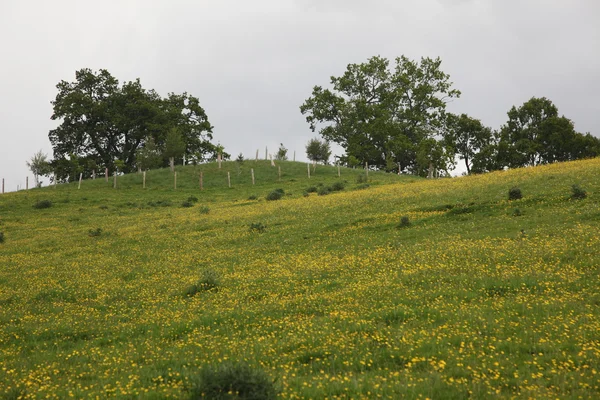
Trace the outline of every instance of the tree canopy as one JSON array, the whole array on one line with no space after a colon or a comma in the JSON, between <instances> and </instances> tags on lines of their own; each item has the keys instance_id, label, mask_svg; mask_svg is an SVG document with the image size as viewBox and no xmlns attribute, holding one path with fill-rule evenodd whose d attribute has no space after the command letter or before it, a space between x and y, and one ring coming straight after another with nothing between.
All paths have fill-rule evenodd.
<instances>
[{"instance_id":1,"label":"tree canopy","mask_svg":"<svg viewBox=\"0 0 600 400\"><path fill-rule=\"evenodd\" d=\"M74 82L60 81L57 86L58 93L54 101L52 119L60 121L60 125L48 133L55 154L53 163L59 179L64 179L73 173L73 165L77 163L79 169L85 170L90 160L96 165L114 171L116 160L123 162L122 172L129 172L134 170L139 149L152 139L157 148L163 149L169 130L176 128L180 133L185 144L184 156L191 159L204 159L214 157L217 148L212 143L212 127L204 110L200 105L198 99L186 93L180 94L170 93L163 99L155 90L147 90L142 87L139 79L119 85L119 81L106 70L95 72L89 69L82 69L76 72Z\"/></svg>"},{"instance_id":2,"label":"tree canopy","mask_svg":"<svg viewBox=\"0 0 600 400\"><path fill-rule=\"evenodd\" d=\"M394 69L389 70L389 60L376 56L361 64L350 64L341 77L331 76L332 89L324 89L320 86L315 86L310 97L299 107L313 131L317 130L325 139L339 144L345 149L346 155L341 161L354 160L381 168L408 170L415 173L420 169L419 162L426 162L428 168L433 153L440 153L438 145L421 146L421 142L426 139L433 139L439 136L444 127L446 101L459 97L460 92L452 87L449 76L440 69L441 59L423 58L419 61L413 61L404 56L396 58Z\"/></svg>"}]
</instances>

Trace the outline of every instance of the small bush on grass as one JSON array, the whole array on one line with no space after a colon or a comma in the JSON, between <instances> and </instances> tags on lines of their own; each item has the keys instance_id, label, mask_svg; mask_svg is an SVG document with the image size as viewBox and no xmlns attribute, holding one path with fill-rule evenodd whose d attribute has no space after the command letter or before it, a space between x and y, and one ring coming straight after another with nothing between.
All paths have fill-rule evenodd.
<instances>
[{"instance_id":1,"label":"small bush on grass","mask_svg":"<svg viewBox=\"0 0 600 400\"><path fill-rule=\"evenodd\" d=\"M306 189L307 194L308 193L316 193L318 190L319 189L315 186L311 186Z\"/></svg>"},{"instance_id":2,"label":"small bush on grass","mask_svg":"<svg viewBox=\"0 0 600 400\"><path fill-rule=\"evenodd\" d=\"M211 209L207 206L201 206L199 210L200 212L200 214L208 214L210 210Z\"/></svg>"},{"instance_id":3,"label":"small bush on grass","mask_svg":"<svg viewBox=\"0 0 600 400\"><path fill-rule=\"evenodd\" d=\"M332 184L331 189L333 191L340 191L344 190L345 186L344 182L339 181Z\"/></svg>"},{"instance_id":4,"label":"small bush on grass","mask_svg":"<svg viewBox=\"0 0 600 400\"><path fill-rule=\"evenodd\" d=\"M148 205L152 207L167 207L171 206L171 201L167 200L159 200L157 201L152 201L148 202Z\"/></svg>"},{"instance_id":5,"label":"small bush on grass","mask_svg":"<svg viewBox=\"0 0 600 400\"><path fill-rule=\"evenodd\" d=\"M366 189L370 187L370 185L366 183L362 183L364 184L360 184L355 187L356 190L362 190Z\"/></svg>"},{"instance_id":6,"label":"small bush on grass","mask_svg":"<svg viewBox=\"0 0 600 400\"><path fill-rule=\"evenodd\" d=\"M198 202L198 198L192 195L188 197L187 202L193 203L197 203Z\"/></svg>"},{"instance_id":7,"label":"small bush on grass","mask_svg":"<svg viewBox=\"0 0 600 400\"><path fill-rule=\"evenodd\" d=\"M356 177L356 183L366 183L368 182L368 178L366 174L361 174Z\"/></svg>"},{"instance_id":8,"label":"small bush on grass","mask_svg":"<svg viewBox=\"0 0 600 400\"><path fill-rule=\"evenodd\" d=\"M509 200L517 200L522 198L523 197L522 194L521 189L517 187L514 187L510 189L509 190L508 196Z\"/></svg>"},{"instance_id":9,"label":"small bush on grass","mask_svg":"<svg viewBox=\"0 0 600 400\"><path fill-rule=\"evenodd\" d=\"M522 215L522 213L520 209L518 208L516 208L513 213L513 216L517 217Z\"/></svg>"},{"instance_id":10,"label":"small bush on grass","mask_svg":"<svg viewBox=\"0 0 600 400\"><path fill-rule=\"evenodd\" d=\"M89 229L88 232L88 236L92 237L96 237L101 236L102 232L102 230L101 228L98 228L94 229Z\"/></svg>"},{"instance_id":11,"label":"small bush on grass","mask_svg":"<svg viewBox=\"0 0 600 400\"><path fill-rule=\"evenodd\" d=\"M4 232L1 232L0 230L0 244L5 242L5 239Z\"/></svg>"},{"instance_id":12,"label":"small bush on grass","mask_svg":"<svg viewBox=\"0 0 600 400\"><path fill-rule=\"evenodd\" d=\"M408 216L402 216L400 222L398 226L398 228L405 228L411 226L411 223Z\"/></svg>"},{"instance_id":13,"label":"small bush on grass","mask_svg":"<svg viewBox=\"0 0 600 400\"><path fill-rule=\"evenodd\" d=\"M192 297L199 293L209 291L216 291L220 284L218 275L215 271L211 270L204 270L202 273L201 279L196 283L189 286L185 289L184 294L187 297Z\"/></svg>"},{"instance_id":14,"label":"small bush on grass","mask_svg":"<svg viewBox=\"0 0 600 400\"><path fill-rule=\"evenodd\" d=\"M282 198L284 194L285 194L283 189L275 189L275 190L271 192L266 196L266 200L271 201L278 200Z\"/></svg>"},{"instance_id":15,"label":"small bush on grass","mask_svg":"<svg viewBox=\"0 0 600 400\"><path fill-rule=\"evenodd\" d=\"M331 193L331 189L332 188L323 186L319 188L317 192L318 195L321 196L327 195Z\"/></svg>"},{"instance_id":16,"label":"small bush on grass","mask_svg":"<svg viewBox=\"0 0 600 400\"><path fill-rule=\"evenodd\" d=\"M266 227L266 225L265 225L260 222L256 223L252 223L249 227L249 231L251 232L255 232L262 233L265 231Z\"/></svg>"},{"instance_id":17,"label":"small bush on grass","mask_svg":"<svg viewBox=\"0 0 600 400\"><path fill-rule=\"evenodd\" d=\"M257 200L258 198L254 193L252 196L251 194L248 198L248 200Z\"/></svg>"},{"instance_id":18,"label":"small bush on grass","mask_svg":"<svg viewBox=\"0 0 600 400\"><path fill-rule=\"evenodd\" d=\"M49 208L52 206L52 202L49 200L41 200L39 201L38 201L32 206L37 209L42 209Z\"/></svg>"},{"instance_id":19,"label":"small bush on grass","mask_svg":"<svg viewBox=\"0 0 600 400\"><path fill-rule=\"evenodd\" d=\"M181 205L181 207L185 208L189 208L194 206L193 202L188 201L184 201Z\"/></svg>"},{"instance_id":20,"label":"small bush on grass","mask_svg":"<svg viewBox=\"0 0 600 400\"><path fill-rule=\"evenodd\" d=\"M259 400L257 399L266 400L276 399L279 393L274 381L270 378L268 374L261 369L257 369L242 363L227 363L217 366L205 366L200 372L199 376L192 385L191 391L191 399L196 399L203 398L221 400L230 399Z\"/></svg>"},{"instance_id":21,"label":"small bush on grass","mask_svg":"<svg viewBox=\"0 0 600 400\"><path fill-rule=\"evenodd\" d=\"M581 188L577 185L572 185L571 189L572 189L571 199L576 200L585 199L587 196L587 192L583 189Z\"/></svg>"}]
</instances>

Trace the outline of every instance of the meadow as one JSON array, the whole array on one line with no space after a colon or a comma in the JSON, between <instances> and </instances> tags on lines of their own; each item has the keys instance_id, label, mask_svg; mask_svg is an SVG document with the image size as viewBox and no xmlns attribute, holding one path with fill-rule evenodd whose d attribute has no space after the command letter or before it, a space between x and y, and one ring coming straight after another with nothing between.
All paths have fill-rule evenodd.
<instances>
[{"instance_id":1,"label":"meadow","mask_svg":"<svg viewBox=\"0 0 600 400\"><path fill-rule=\"evenodd\" d=\"M265 161L225 162L220 171L215 164L178 167L177 190L169 170L149 171L145 190L140 173L118 177L117 189L102 179L73 183L0 195L0 398L109 398L132 399L192 398L201 370L237 362L267 374L283 399L389 398L432 399L497 398L600 398L600 158L449 179L427 179L350 169L318 166L309 180L304 163L281 162L282 176ZM269 201L265 198L276 189L283 189L282 199ZM508 192L518 186L523 198L509 201ZM587 192L585 198L574 198L572 184ZM255 168L256 186L250 183L249 168ZM199 190L198 172L203 171L204 190ZM233 187L227 187L227 170Z\"/></svg>"}]
</instances>

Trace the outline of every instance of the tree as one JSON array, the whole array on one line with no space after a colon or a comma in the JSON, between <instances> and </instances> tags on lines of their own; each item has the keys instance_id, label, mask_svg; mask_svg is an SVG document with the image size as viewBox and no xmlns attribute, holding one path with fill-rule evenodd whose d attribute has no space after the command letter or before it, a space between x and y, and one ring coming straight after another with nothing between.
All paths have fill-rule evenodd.
<instances>
[{"instance_id":1,"label":"tree","mask_svg":"<svg viewBox=\"0 0 600 400\"><path fill-rule=\"evenodd\" d=\"M185 155L203 158L210 157L215 148L212 142L212 127L208 121L205 111L200 107L198 99L185 93L181 94L171 93L164 99L153 90L145 90L138 79L119 86L119 81L104 69L96 73L89 69L82 69L76 72L74 82L61 81L57 86L58 94L52 103L53 107L52 119L60 122L58 127L50 131L49 136L54 151L55 165L67 165L60 160L66 160L72 155L85 160L94 160L99 167L105 167L112 171L115 167L115 160L123 160L123 172L130 172L135 168L137 151L153 138L157 147L164 147L167 134L172 128L178 128L185 143Z\"/></svg>"},{"instance_id":2,"label":"tree","mask_svg":"<svg viewBox=\"0 0 600 400\"><path fill-rule=\"evenodd\" d=\"M288 159L287 154L288 150L281 142L278 150L275 156L275 159L281 161L285 161Z\"/></svg>"},{"instance_id":3,"label":"tree","mask_svg":"<svg viewBox=\"0 0 600 400\"><path fill-rule=\"evenodd\" d=\"M147 170L157 168L162 165L163 157L154 140L151 136L143 146L137 150L136 155L136 164L140 170Z\"/></svg>"},{"instance_id":4,"label":"tree","mask_svg":"<svg viewBox=\"0 0 600 400\"><path fill-rule=\"evenodd\" d=\"M306 153L308 158L315 163L320 162L324 164L328 163L331 152L329 143L326 141L322 141L317 138L312 138L314 139L310 139L306 146Z\"/></svg>"},{"instance_id":5,"label":"tree","mask_svg":"<svg viewBox=\"0 0 600 400\"><path fill-rule=\"evenodd\" d=\"M326 140L336 142L346 150L346 157L353 156L362 163L366 162L380 168L399 167L416 172L418 147L422 140L437 136L443 128L446 102L461 95L458 90L453 89L448 75L440 70L441 59L422 58L418 63L403 56L396 58L394 71L389 70L389 60L376 56L361 64L350 64L342 77L331 77L332 89L324 89L318 85L313 88L312 96L301 105L300 109L313 131L317 130Z\"/></svg>"},{"instance_id":6,"label":"tree","mask_svg":"<svg viewBox=\"0 0 600 400\"><path fill-rule=\"evenodd\" d=\"M164 157L169 160L169 164L172 172L174 172L174 162L175 158L181 157L185 152L185 143L182 136L176 128L172 128L169 132L166 138L165 143L165 147L163 153Z\"/></svg>"},{"instance_id":7,"label":"tree","mask_svg":"<svg viewBox=\"0 0 600 400\"><path fill-rule=\"evenodd\" d=\"M574 160L580 158L597 156L600 152L600 140L589 135L585 136L575 131L572 121L563 116L559 116L557 107L546 97L538 98L533 97L518 108L513 106L508 113L509 121L501 128L498 155L500 165L511 167L517 167L532 166L559 161Z\"/></svg>"},{"instance_id":8,"label":"tree","mask_svg":"<svg viewBox=\"0 0 600 400\"><path fill-rule=\"evenodd\" d=\"M487 157L487 153L481 153L483 149L489 150L488 146L492 143L493 138L491 129L483 125L480 120L472 118L465 114L458 115L448 114L447 119L447 129L444 139L447 145L454 150L461 160L464 160L467 173L471 174L471 169L474 163L480 168L483 161L479 158Z\"/></svg>"},{"instance_id":9,"label":"tree","mask_svg":"<svg viewBox=\"0 0 600 400\"><path fill-rule=\"evenodd\" d=\"M42 152L42 150L37 151L30 160L26 162L26 164L34 176L35 187L39 187L40 185L39 177L44 176L50 173L52 169L47 159L47 155Z\"/></svg>"}]
</instances>

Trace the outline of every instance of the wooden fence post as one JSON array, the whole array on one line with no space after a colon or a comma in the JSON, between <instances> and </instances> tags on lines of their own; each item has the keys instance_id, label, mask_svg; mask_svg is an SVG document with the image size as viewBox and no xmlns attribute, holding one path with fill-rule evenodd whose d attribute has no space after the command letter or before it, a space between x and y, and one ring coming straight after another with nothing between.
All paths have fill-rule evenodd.
<instances>
[{"instance_id":1,"label":"wooden fence post","mask_svg":"<svg viewBox=\"0 0 600 400\"><path fill-rule=\"evenodd\" d=\"M105 179L108 184L108 168L105 168Z\"/></svg>"},{"instance_id":2,"label":"wooden fence post","mask_svg":"<svg viewBox=\"0 0 600 400\"><path fill-rule=\"evenodd\" d=\"M368 166L368 162L365 162L365 166L366 176L368 179L368 172L369 174L368 170L369 172Z\"/></svg>"},{"instance_id":3,"label":"wooden fence post","mask_svg":"<svg viewBox=\"0 0 600 400\"><path fill-rule=\"evenodd\" d=\"M53 176L54 188L58 187L57 186L57 180L56 175L57 174L53 173Z\"/></svg>"},{"instance_id":4,"label":"wooden fence post","mask_svg":"<svg viewBox=\"0 0 600 400\"><path fill-rule=\"evenodd\" d=\"M219 153L217 158L218 162L218 168L221 169L222 161L222 155Z\"/></svg>"},{"instance_id":5,"label":"wooden fence post","mask_svg":"<svg viewBox=\"0 0 600 400\"><path fill-rule=\"evenodd\" d=\"M82 177L82 173L80 173L79 181L78 186L78 191L81 187Z\"/></svg>"},{"instance_id":6,"label":"wooden fence post","mask_svg":"<svg viewBox=\"0 0 600 400\"><path fill-rule=\"evenodd\" d=\"M147 188L146 187L146 171L143 171L143 189Z\"/></svg>"},{"instance_id":7,"label":"wooden fence post","mask_svg":"<svg viewBox=\"0 0 600 400\"><path fill-rule=\"evenodd\" d=\"M309 180L311 176L310 175L310 163L307 163L307 168L308 176Z\"/></svg>"},{"instance_id":8,"label":"wooden fence post","mask_svg":"<svg viewBox=\"0 0 600 400\"><path fill-rule=\"evenodd\" d=\"M338 177L341 177L340 165L338 162L337 166L338 172Z\"/></svg>"},{"instance_id":9,"label":"wooden fence post","mask_svg":"<svg viewBox=\"0 0 600 400\"><path fill-rule=\"evenodd\" d=\"M254 169L252 168L251 170L252 184L252 185L256 185L255 184Z\"/></svg>"},{"instance_id":10,"label":"wooden fence post","mask_svg":"<svg viewBox=\"0 0 600 400\"><path fill-rule=\"evenodd\" d=\"M227 175L228 187L231 188L230 173L228 170Z\"/></svg>"},{"instance_id":11,"label":"wooden fence post","mask_svg":"<svg viewBox=\"0 0 600 400\"><path fill-rule=\"evenodd\" d=\"M113 188L116 189L117 187L117 173L115 170L114 174L113 183Z\"/></svg>"},{"instance_id":12,"label":"wooden fence post","mask_svg":"<svg viewBox=\"0 0 600 400\"><path fill-rule=\"evenodd\" d=\"M296 151L294 151L293 156L293 160L295 163L296 159Z\"/></svg>"},{"instance_id":13,"label":"wooden fence post","mask_svg":"<svg viewBox=\"0 0 600 400\"><path fill-rule=\"evenodd\" d=\"M257 148L256 153L256 161L258 161L259 154L259 150Z\"/></svg>"},{"instance_id":14,"label":"wooden fence post","mask_svg":"<svg viewBox=\"0 0 600 400\"><path fill-rule=\"evenodd\" d=\"M278 166L278 178L280 182L281 180L281 168L282 167Z\"/></svg>"},{"instance_id":15,"label":"wooden fence post","mask_svg":"<svg viewBox=\"0 0 600 400\"><path fill-rule=\"evenodd\" d=\"M174 190L178 189L177 188L177 173L175 170L174 175Z\"/></svg>"},{"instance_id":16,"label":"wooden fence post","mask_svg":"<svg viewBox=\"0 0 600 400\"><path fill-rule=\"evenodd\" d=\"M268 160L268 148L266 145L265 150L265 160Z\"/></svg>"},{"instance_id":17,"label":"wooden fence post","mask_svg":"<svg viewBox=\"0 0 600 400\"><path fill-rule=\"evenodd\" d=\"M28 190L28 176L26 176L26 190Z\"/></svg>"},{"instance_id":18,"label":"wooden fence post","mask_svg":"<svg viewBox=\"0 0 600 400\"><path fill-rule=\"evenodd\" d=\"M203 171L201 171L200 174L199 183L200 181L200 190L203 190Z\"/></svg>"},{"instance_id":19,"label":"wooden fence post","mask_svg":"<svg viewBox=\"0 0 600 400\"><path fill-rule=\"evenodd\" d=\"M5 184L4 178L2 178L2 194L4 194Z\"/></svg>"}]
</instances>

